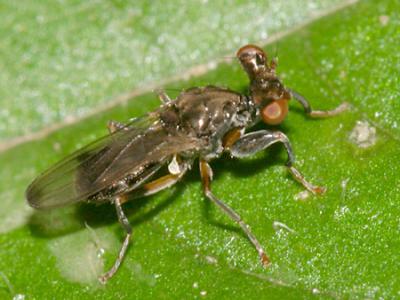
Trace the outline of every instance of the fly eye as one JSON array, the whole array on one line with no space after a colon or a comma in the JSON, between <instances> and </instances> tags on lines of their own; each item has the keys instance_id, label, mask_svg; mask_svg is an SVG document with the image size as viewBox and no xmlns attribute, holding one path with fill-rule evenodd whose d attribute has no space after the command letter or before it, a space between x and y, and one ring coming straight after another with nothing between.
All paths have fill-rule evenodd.
<instances>
[{"instance_id":1,"label":"fly eye","mask_svg":"<svg viewBox=\"0 0 400 300\"><path fill-rule=\"evenodd\" d=\"M242 66L248 75L251 80L262 77L261 74L265 72L265 68L266 56L263 50L257 46L251 45L246 45L238 50L237 54L237 58L238 58Z\"/></svg>"},{"instance_id":2,"label":"fly eye","mask_svg":"<svg viewBox=\"0 0 400 300\"><path fill-rule=\"evenodd\" d=\"M256 65L260 66L261 65L265 65L265 56L259 53L256 53Z\"/></svg>"},{"instance_id":3,"label":"fly eye","mask_svg":"<svg viewBox=\"0 0 400 300\"><path fill-rule=\"evenodd\" d=\"M273 101L268 104L262 108L261 109L260 114L262 119L266 124L271 125L276 125L281 123L285 118L288 112L288 101L285 99L281 99L279 100Z\"/></svg>"},{"instance_id":4,"label":"fly eye","mask_svg":"<svg viewBox=\"0 0 400 300\"><path fill-rule=\"evenodd\" d=\"M238 59L242 61L249 60L256 58L257 64L259 60L261 63L262 61L265 62L265 55L264 51L260 48L254 45L246 45L239 49L236 55Z\"/></svg>"}]
</instances>

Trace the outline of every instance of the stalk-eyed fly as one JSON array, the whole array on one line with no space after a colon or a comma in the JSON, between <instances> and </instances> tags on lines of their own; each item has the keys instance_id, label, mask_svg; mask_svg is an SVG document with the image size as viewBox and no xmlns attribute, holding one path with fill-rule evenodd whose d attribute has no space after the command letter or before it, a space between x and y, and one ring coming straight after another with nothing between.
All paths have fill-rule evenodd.
<instances>
[{"instance_id":1,"label":"stalk-eyed fly","mask_svg":"<svg viewBox=\"0 0 400 300\"><path fill-rule=\"evenodd\" d=\"M250 228L234 210L214 195L210 185L214 174L208 162L226 152L236 158L250 156L276 143L282 143L288 155L286 166L295 179L313 194L321 194L326 189L309 183L294 165L294 156L290 142L285 134L276 130L262 130L249 132L245 131L261 121L269 125L279 125L288 113L288 102L292 97L302 105L306 114L311 117L326 117L335 115L345 110L347 106L345 103L330 111L313 110L305 98L293 90L284 87L275 72L276 64L274 60L268 61L265 53L259 46L247 45L237 51L237 58L250 79L249 95L243 95L228 89L212 86L189 88L172 101L164 91L157 91L162 104L158 109L124 124L112 121L108 125L110 134L77 151L64 159L43 173L33 181L26 191L27 200L32 207L39 209L46 209L83 201L97 203L112 202L115 206L119 221L126 232L126 236L114 265L99 279L103 284L115 274L124 258L131 237L132 229L121 205L133 197L148 196L171 186L180 180L198 158L204 195L240 226L257 251L264 266L271 262Z\"/></svg>"}]
</instances>

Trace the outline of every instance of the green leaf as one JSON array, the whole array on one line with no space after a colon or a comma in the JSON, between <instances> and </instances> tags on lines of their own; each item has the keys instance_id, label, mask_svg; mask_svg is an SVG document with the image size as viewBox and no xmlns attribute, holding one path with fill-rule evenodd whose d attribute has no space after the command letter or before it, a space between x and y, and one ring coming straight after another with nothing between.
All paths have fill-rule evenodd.
<instances>
[{"instance_id":1,"label":"green leaf","mask_svg":"<svg viewBox=\"0 0 400 300\"><path fill-rule=\"evenodd\" d=\"M295 151L298 167L311 182L327 186L328 192L324 196L303 198L302 187L289 176L283 166L286 158L282 147L278 146L245 160L233 160L226 157L211 162L215 175L213 186L215 194L235 209L250 226L271 257L272 265L267 269L261 268L255 251L236 225L203 198L196 168L179 184L157 195L128 203L125 207L134 231L134 238L125 261L116 276L104 287L97 283L96 276L113 264L124 235L111 205L94 206L86 205L68 207L49 212L34 212L25 205L23 193L30 180L38 173L74 150L106 133L105 125L108 119L123 121L156 108L159 102L153 93L138 96L127 103L55 131L47 137L21 144L0 154L0 208L0 299L22 294L28 299L69 298L141 299L146 298L233 298L237 299L270 298L274 299L325 298L378 298L391 299L399 297L400 286L399 233L400 228L399 163L399 73L400 61L398 1L383 1L364 1L325 17L292 33L266 48L272 56L278 48L279 72L286 85L304 94L315 108L329 110L345 100L353 105L351 111L330 119L312 120L304 116L298 104L292 103L291 112L280 129L288 135ZM202 76L172 83L168 87L170 96L177 96L178 89L209 84L226 86L238 91L246 92L247 78L235 61L220 65ZM96 79L87 89L91 96L80 102L52 110L66 112L59 120L81 105L85 111L102 103L105 94L112 96L128 89L128 85L107 78L105 63L97 68ZM31 105L26 105L14 118L27 117L29 131L42 127L45 122L39 120ZM53 83L44 80L43 70L35 69L32 85L43 93L63 75L55 73ZM93 25L81 30L75 24L76 41L82 35L104 30L99 19L94 19ZM148 78L148 81L159 80L186 69L191 62L170 71L163 62L158 78ZM98 14L89 9L78 9L70 16L66 11L62 14L74 24L80 14L89 18ZM30 7L19 6L18 16L22 18L39 10L46 11L47 7L32 3ZM21 67L16 64L5 77L16 86L12 79ZM228 45L231 36L220 43L230 51L244 40ZM118 24L124 20L111 9L104 17L116 18ZM18 126L7 131L7 137L16 136L22 132ZM31 38L37 40L37 48L42 45L32 27L28 27ZM62 27L55 18L55 25L47 28L56 32ZM72 78L77 81L86 71L77 70ZM49 14L60 15L56 7L49 6ZM201 54L203 63L220 51L209 55ZM124 2L115 2L117 9L125 10ZM249 24L239 23L254 28L255 20L249 18ZM11 97L4 88L0 88L5 98ZM10 17L1 23L11 24L14 20ZM104 3L90 8L102 10ZM70 101L74 95L62 94ZM193 40L188 39L186 44L194 46ZM66 56L76 63L76 56ZM123 33L114 37L125 38ZM125 52L122 59L129 59ZM259 36L251 36L256 42ZM137 82L146 82L138 77Z\"/></svg>"},{"instance_id":2,"label":"green leaf","mask_svg":"<svg viewBox=\"0 0 400 300\"><path fill-rule=\"evenodd\" d=\"M296 0L278 2L274 1L206 1L202 0L188 1L133 1L114 0L110 1L43 1L39 3L26 0L19 1L5 0L0 3L0 17L1 21L0 44L1 67L0 80L1 118L7 121L0 124L0 141L28 134L64 121L91 114L100 108L104 108L118 95L132 89L142 89L159 82L163 82L195 65L206 64L228 54L232 56L235 49L248 42L257 42L277 32L308 20L322 9L333 7L344 0L316 0L311 3L299 6Z\"/></svg>"}]
</instances>

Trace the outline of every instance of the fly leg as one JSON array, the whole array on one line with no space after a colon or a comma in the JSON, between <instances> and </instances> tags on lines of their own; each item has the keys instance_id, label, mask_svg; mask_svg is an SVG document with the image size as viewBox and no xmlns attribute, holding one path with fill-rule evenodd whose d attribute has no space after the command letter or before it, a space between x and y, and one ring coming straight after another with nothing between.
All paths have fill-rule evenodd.
<instances>
[{"instance_id":1,"label":"fly leg","mask_svg":"<svg viewBox=\"0 0 400 300\"><path fill-rule=\"evenodd\" d=\"M345 102L341 104L337 107L335 109L323 111L319 110L313 110L310 105L308 100L303 96L297 92L291 89L287 89L296 101L297 100L303 107L306 114L311 117L316 118L322 118L334 116L341 113L345 111L350 107L349 103Z\"/></svg>"},{"instance_id":2,"label":"fly leg","mask_svg":"<svg viewBox=\"0 0 400 300\"><path fill-rule=\"evenodd\" d=\"M137 198L151 195L156 193L162 190L170 187L176 183L181 179L188 169L188 164L183 164L180 169L179 173L174 174L170 174L163 176L145 184L141 187L135 190L134 191L133 198Z\"/></svg>"},{"instance_id":3,"label":"fly leg","mask_svg":"<svg viewBox=\"0 0 400 300\"><path fill-rule=\"evenodd\" d=\"M111 134L119 130L126 130L129 128L124 125L124 124L117 121L111 120L110 120L107 125L108 129L110 133Z\"/></svg>"},{"instance_id":4,"label":"fly leg","mask_svg":"<svg viewBox=\"0 0 400 300\"><path fill-rule=\"evenodd\" d=\"M163 89L156 89L155 91L157 94L159 98L163 104L166 104L172 101L170 98Z\"/></svg>"},{"instance_id":5,"label":"fly leg","mask_svg":"<svg viewBox=\"0 0 400 300\"><path fill-rule=\"evenodd\" d=\"M250 228L232 208L219 199L212 193L210 185L212 180L213 173L211 168L209 164L204 160L200 160L200 169L201 177L202 181L203 191L206 197L214 203L228 216L241 227L243 231L256 249L260 257L261 262L263 266L267 266L270 262L269 258L266 254L261 245L257 239L252 233Z\"/></svg>"},{"instance_id":6,"label":"fly leg","mask_svg":"<svg viewBox=\"0 0 400 300\"><path fill-rule=\"evenodd\" d=\"M235 157L240 158L253 155L257 152L261 151L278 142L283 143L287 152L288 156L288 160L286 166L293 177L297 181L303 185L309 191L314 194L323 194L326 190L324 187L316 186L307 181L298 169L293 166L295 159L293 151L290 143L286 135L281 132L277 131L260 130L260 131L253 132L246 134L240 138L231 146L229 150L232 156Z\"/></svg>"},{"instance_id":7,"label":"fly leg","mask_svg":"<svg viewBox=\"0 0 400 300\"><path fill-rule=\"evenodd\" d=\"M121 248L118 256L114 264L111 269L100 277L99 280L103 285L116 273L120 266L125 256L130 240L132 233L132 229L127 218L122 209L121 205L129 200L125 194L121 196L117 196L114 201L119 221L125 230L127 234ZM177 182L186 172L188 168L189 164L188 163L184 163L178 167L180 167L180 173L174 174L169 174L161 177L157 179L145 184L140 188L134 191L133 197L141 197L150 195L158 192L171 186Z\"/></svg>"},{"instance_id":8,"label":"fly leg","mask_svg":"<svg viewBox=\"0 0 400 300\"><path fill-rule=\"evenodd\" d=\"M122 209L121 204L126 201L126 195L117 196L114 201L115 206L119 221L122 226L126 232L126 236L118 255L118 256L111 269L100 277L99 280L103 285L116 273L122 262L125 256L127 248L128 248L130 240L132 233L132 229L127 218Z\"/></svg>"}]
</instances>

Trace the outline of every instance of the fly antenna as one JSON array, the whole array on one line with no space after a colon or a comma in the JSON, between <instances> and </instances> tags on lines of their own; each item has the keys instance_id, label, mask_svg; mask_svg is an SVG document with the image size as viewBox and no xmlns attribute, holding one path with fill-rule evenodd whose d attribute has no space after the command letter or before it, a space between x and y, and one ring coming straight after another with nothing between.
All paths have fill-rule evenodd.
<instances>
[{"instance_id":1,"label":"fly antenna","mask_svg":"<svg viewBox=\"0 0 400 300\"><path fill-rule=\"evenodd\" d=\"M270 68L274 70L275 70L278 64L278 60L279 46L279 42L277 42L275 48L274 54L271 60L270 64Z\"/></svg>"}]
</instances>

